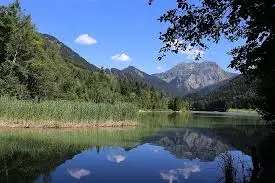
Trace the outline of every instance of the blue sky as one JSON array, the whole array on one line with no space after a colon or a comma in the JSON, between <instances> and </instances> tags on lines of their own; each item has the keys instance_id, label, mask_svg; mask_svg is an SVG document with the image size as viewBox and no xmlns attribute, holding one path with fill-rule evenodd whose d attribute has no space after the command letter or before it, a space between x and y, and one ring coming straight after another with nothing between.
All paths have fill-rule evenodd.
<instances>
[{"instance_id":1,"label":"blue sky","mask_svg":"<svg viewBox=\"0 0 275 183\"><path fill-rule=\"evenodd\" d=\"M21 0L22 7L32 16L33 21L39 32L51 34L56 37L77 52L91 63L99 67L110 68L114 67L121 69L126 67L132 65L150 74L164 71L169 69L178 63L183 62L191 62L193 54L188 53L175 55L170 53L165 59L160 62L156 59L158 54L159 48L163 45L159 39L159 32L165 29L164 25L160 24L157 20L159 16L169 9L175 7L175 0L158 0L151 6L148 5L148 0L42 0ZM235 47L235 44L222 39L218 45L213 44L209 44L210 49L205 51L202 60L213 61L217 62L224 70L233 71L227 68L231 59L227 53L231 48ZM12 0L0 0L1 5L10 3Z\"/></svg>"}]
</instances>

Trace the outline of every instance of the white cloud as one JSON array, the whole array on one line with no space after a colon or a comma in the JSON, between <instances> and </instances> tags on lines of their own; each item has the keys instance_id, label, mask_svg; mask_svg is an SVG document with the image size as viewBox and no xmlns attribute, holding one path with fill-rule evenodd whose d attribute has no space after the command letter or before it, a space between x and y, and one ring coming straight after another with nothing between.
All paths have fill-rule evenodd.
<instances>
[{"instance_id":1,"label":"white cloud","mask_svg":"<svg viewBox=\"0 0 275 183\"><path fill-rule=\"evenodd\" d=\"M107 160L111 162L119 163L125 160L126 158L126 157L121 155L117 155L113 154L114 155L109 155L107 156Z\"/></svg>"},{"instance_id":2,"label":"white cloud","mask_svg":"<svg viewBox=\"0 0 275 183\"><path fill-rule=\"evenodd\" d=\"M111 57L111 59L117 61L122 62L126 62L131 61L130 55L129 57L126 53L122 53L120 54L116 54Z\"/></svg>"},{"instance_id":3,"label":"white cloud","mask_svg":"<svg viewBox=\"0 0 275 183\"><path fill-rule=\"evenodd\" d=\"M191 46L192 45L187 45L186 50L184 50L178 49L179 53L186 55L187 60L188 59L190 59L194 60L199 54L202 58L204 54L204 51ZM170 42L171 46L172 46L171 49L174 50L177 48L179 48L183 42L183 41L177 39L176 38L174 42Z\"/></svg>"},{"instance_id":4,"label":"white cloud","mask_svg":"<svg viewBox=\"0 0 275 183\"><path fill-rule=\"evenodd\" d=\"M75 40L75 41L77 44L88 45L92 45L97 43L97 40L96 39L92 37L87 34L81 34L83 35L79 35Z\"/></svg>"},{"instance_id":5,"label":"white cloud","mask_svg":"<svg viewBox=\"0 0 275 183\"><path fill-rule=\"evenodd\" d=\"M161 66L157 66L156 70L157 69L159 71L163 71L163 68Z\"/></svg>"},{"instance_id":6,"label":"white cloud","mask_svg":"<svg viewBox=\"0 0 275 183\"><path fill-rule=\"evenodd\" d=\"M182 51L184 50L180 51L181 53L186 55L187 59L191 59L194 60L199 54L202 58L204 54L204 51L202 50L200 50L190 46L189 44L186 49L187 50Z\"/></svg>"}]
</instances>

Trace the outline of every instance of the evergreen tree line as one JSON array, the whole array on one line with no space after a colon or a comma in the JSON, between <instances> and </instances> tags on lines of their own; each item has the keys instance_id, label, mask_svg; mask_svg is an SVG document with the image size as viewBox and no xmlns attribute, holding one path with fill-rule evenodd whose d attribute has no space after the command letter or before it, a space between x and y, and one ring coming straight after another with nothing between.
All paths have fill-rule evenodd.
<instances>
[{"instance_id":1,"label":"evergreen tree line","mask_svg":"<svg viewBox=\"0 0 275 183\"><path fill-rule=\"evenodd\" d=\"M194 94L190 94L184 97L184 99L190 102L190 106L192 110L207 111L222 111L222 112L226 111L230 108L239 109L256 109L260 99L255 92L255 88L258 81L254 80L254 81L249 80L249 78L239 75L228 83L210 92L199 92Z\"/></svg>"},{"instance_id":2,"label":"evergreen tree line","mask_svg":"<svg viewBox=\"0 0 275 183\"><path fill-rule=\"evenodd\" d=\"M18 1L6 6L0 6L0 96L6 96L24 100L64 100L87 101L97 103L104 103L127 102L135 103L141 109L169 109L178 110L188 108L188 104L178 99L170 99L157 90L141 82L132 81L126 78L121 78L117 77L113 74L102 69L93 70L85 65L76 62L74 58L68 57L62 48L63 45L55 41L49 37L38 33L31 21L31 17L23 12Z\"/></svg>"}]
</instances>

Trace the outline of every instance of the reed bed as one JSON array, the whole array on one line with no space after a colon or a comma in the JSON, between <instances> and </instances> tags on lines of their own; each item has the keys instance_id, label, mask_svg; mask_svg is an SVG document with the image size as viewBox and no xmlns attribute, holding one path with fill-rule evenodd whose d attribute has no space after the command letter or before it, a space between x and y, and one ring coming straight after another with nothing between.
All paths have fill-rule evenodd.
<instances>
[{"instance_id":1,"label":"reed bed","mask_svg":"<svg viewBox=\"0 0 275 183\"><path fill-rule=\"evenodd\" d=\"M65 122L76 123L103 123L133 121L136 119L138 111L137 107L135 105L127 103L123 103L107 104L103 103L97 104L89 102L62 101L40 101L42 102L33 101L19 100L2 97L0 100L0 120L14 121L35 122L52 122L56 123L60 122L65 123Z\"/></svg>"}]
</instances>

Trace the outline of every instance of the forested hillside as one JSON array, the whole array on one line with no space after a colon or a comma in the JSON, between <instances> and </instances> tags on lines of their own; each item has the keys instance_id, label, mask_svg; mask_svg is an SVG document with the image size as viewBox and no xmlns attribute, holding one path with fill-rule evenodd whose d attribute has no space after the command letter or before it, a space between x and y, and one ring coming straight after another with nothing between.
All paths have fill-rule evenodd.
<instances>
[{"instance_id":1,"label":"forested hillside","mask_svg":"<svg viewBox=\"0 0 275 183\"><path fill-rule=\"evenodd\" d=\"M94 65L88 62L82 57L77 53L75 52L70 48L64 44L56 38L55 37L48 34L41 34L41 35L44 39L55 43L59 45L59 52L64 60L66 60L70 62L72 62L76 65L83 68L88 68L91 70L95 71L99 71L100 69Z\"/></svg>"},{"instance_id":2,"label":"forested hillside","mask_svg":"<svg viewBox=\"0 0 275 183\"><path fill-rule=\"evenodd\" d=\"M175 97L180 95L180 93L177 88L174 87L170 84L162 80L155 76L147 74L144 72L143 72L132 66L130 66L122 70L115 69L111 69L111 72L120 78L125 78L136 81L143 82L148 85L153 87L153 88L157 89L167 96Z\"/></svg>"},{"instance_id":3,"label":"forested hillside","mask_svg":"<svg viewBox=\"0 0 275 183\"><path fill-rule=\"evenodd\" d=\"M183 108L187 109L190 105L183 101L188 100L191 104L192 110L217 110L224 111L230 108L255 108L256 98L253 85L241 76L233 77L237 75L223 71L217 64L211 62L180 64L169 71L163 74L149 75L133 67L129 67L122 70L114 69L108 70L100 69L88 62L78 54L54 37L50 35L38 33L32 23L30 16L26 15L21 9L20 5L18 1L8 6L0 6L0 96L6 96L19 99L32 100L58 100L87 101L95 103L104 103L127 102L135 104L141 109L151 109L155 110L168 109L179 110ZM159 79L160 75L164 75L166 79L173 78L186 86L190 86L195 93L184 96L182 100L174 97L182 95L191 91L186 88L179 92L177 86Z\"/></svg>"},{"instance_id":4,"label":"forested hillside","mask_svg":"<svg viewBox=\"0 0 275 183\"><path fill-rule=\"evenodd\" d=\"M190 94L183 97L190 102L192 110L215 111L225 111L230 108L243 109L255 109L258 98L255 93L255 86L257 81L250 81L246 78L241 75L234 78L223 82L214 86L207 88L201 90L196 93Z\"/></svg>"},{"instance_id":5,"label":"forested hillside","mask_svg":"<svg viewBox=\"0 0 275 183\"><path fill-rule=\"evenodd\" d=\"M18 1L8 6L0 6L0 96L14 97L18 99L37 100L67 100L88 101L96 103L104 103L127 102L135 103L142 109L168 109L169 99L151 86L137 80L128 79L127 77L120 78L112 73L99 68L89 63L72 50L52 36L38 33L32 23L30 16L24 14Z\"/></svg>"}]
</instances>

